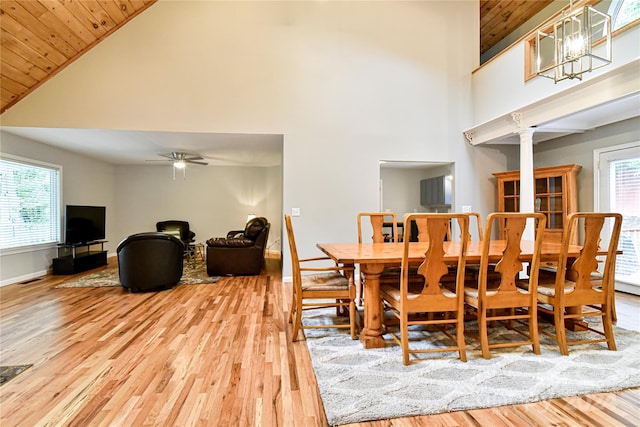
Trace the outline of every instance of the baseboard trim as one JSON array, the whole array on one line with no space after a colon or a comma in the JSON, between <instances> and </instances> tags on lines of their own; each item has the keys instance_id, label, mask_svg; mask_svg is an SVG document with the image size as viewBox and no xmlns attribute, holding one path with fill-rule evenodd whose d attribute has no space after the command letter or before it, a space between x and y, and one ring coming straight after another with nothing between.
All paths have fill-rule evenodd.
<instances>
[{"instance_id":1,"label":"baseboard trim","mask_svg":"<svg viewBox=\"0 0 640 427\"><path fill-rule=\"evenodd\" d=\"M49 273L45 270L44 271L36 272L21 276L11 278L0 281L0 287L13 284L30 281L30 280L44 276L45 276ZM24 283L27 284L29 283Z\"/></svg>"}]
</instances>

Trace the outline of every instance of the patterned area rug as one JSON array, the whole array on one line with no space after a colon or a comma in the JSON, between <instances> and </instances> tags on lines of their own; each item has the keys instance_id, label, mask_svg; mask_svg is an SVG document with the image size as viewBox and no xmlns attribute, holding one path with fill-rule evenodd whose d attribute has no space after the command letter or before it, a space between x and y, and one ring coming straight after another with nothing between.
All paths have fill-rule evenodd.
<instances>
[{"instance_id":1,"label":"patterned area rug","mask_svg":"<svg viewBox=\"0 0 640 427\"><path fill-rule=\"evenodd\" d=\"M609 351L603 343L570 347L568 356L561 356L554 340L541 334L541 355L532 354L531 346L491 349L492 359L482 359L479 342L467 336L467 363L459 361L457 353L432 353L418 355L423 361L412 357L410 366L403 366L401 348L393 344L388 335L384 336L387 343L386 348L365 350L359 340L352 340L346 330L330 329L305 329L306 340L329 425L337 425L367 421L527 403L554 398L613 391L640 386L640 333L615 327L617 351ZM410 339L415 339L414 347L446 347L450 343L442 333L416 330L410 333ZM304 324L320 324L334 322L335 308L323 312L311 311L305 314ZM492 342L500 339L519 340L521 336L502 327L490 328ZM470 333L477 333L477 323L469 322L466 326ZM540 328L553 328L551 324L541 323Z\"/></svg>"},{"instance_id":2,"label":"patterned area rug","mask_svg":"<svg viewBox=\"0 0 640 427\"><path fill-rule=\"evenodd\" d=\"M121 285L119 280L117 263L114 263L114 266L70 280L64 282L54 287L55 288L116 287ZM220 278L219 276L208 276L206 270L206 263L202 262L197 262L194 267L185 263L183 271L183 275L178 285L187 285L210 284L217 282Z\"/></svg>"},{"instance_id":3,"label":"patterned area rug","mask_svg":"<svg viewBox=\"0 0 640 427\"><path fill-rule=\"evenodd\" d=\"M32 363L27 365L7 366L0 366L0 385L2 385L14 378L24 371L32 366Z\"/></svg>"}]
</instances>

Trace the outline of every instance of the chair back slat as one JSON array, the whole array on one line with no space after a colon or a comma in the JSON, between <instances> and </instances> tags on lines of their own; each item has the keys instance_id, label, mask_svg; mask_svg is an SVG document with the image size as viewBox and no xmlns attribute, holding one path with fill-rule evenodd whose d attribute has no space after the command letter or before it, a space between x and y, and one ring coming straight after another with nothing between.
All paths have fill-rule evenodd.
<instances>
[{"instance_id":1,"label":"chair back slat","mask_svg":"<svg viewBox=\"0 0 640 427\"><path fill-rule=\"evenodd\" d=\"M586 217L584 223L584 232L585 236L580 256L575 260L570 269L570 274L576 282L576 287L584 289L591 287L591 274L598 271L598 263L597 254L601 240L600 236L604 225L604 216Z\"/></svg>"},{"instance_id":2,"label":"chair back slat","mask_svg":"<svg viewBox=\"0 0 640 427\"><path fill-rule=\"evenodd\" d=\"M422 215L418 216L411 215L412 219L407 223L406 219L409 214L405 214L405 241L406 239L406 234L407 226L410 231L412 220L415 224L417 229L417 241L426 243L430 241L429 231L427 224L427 217ZM446 231L449 232L449 229Z\"/></svg>"},{"instance_id":3,"label":"chair back slat","mask_svg":"<svg viewBox=\"0 0 640 427\"><path fill-rule=\"evenodd\" d=\"M357 215L358 229L358 243L363 243L363 218L369 218L372 232L373 233L371 237L373 243L385 243L384 224L386 222L392 222L392 232L391 241L396 242L398 238L397 217L394 212L362 212Z\"/></svg>"},{"instance_id":4,"label":"chair back slat","mask_svg":"<svg viewBox=\"0 0 640 427\"><path fill-rule=\"evenodd\" d=\"M430 243L423 262L418 268L418 273L425 277L425 285L421 294L437 294L441 292L440 287L442 277L448 273L448 268L443 260L445 255L444 246L445 238L448 232L449 218L435 218L431 217L426 226L426 234Z\"/></svg>"},{"instance_id":5,"label":"chair back slat","mask_svg":"<svg viewBox=\"0 0 640 427\"><path fill-rule=\"evenodd\" d=\"M501 260L495 265L495 270L501 274L499 290L503 291L516 291L516 280L520 272L523 268L523 264L519 260L521 252L521 242L527 222L527 217L523 215L507 219L504 223L504 236L506 241L506 245Z\"/></svg>"},{"instance_id":6,"label":"chair back slat","mask_svg":"<svg viewBox=\"0 0 640 427\"><path fill-rule=\"evenodd\" d=\"M429 242L424 260L418 268L418 272L424 279L424 284L421 292L422 296L431 296L443 293L441 284L442 278L450 271L444 261L445 252L444 245L449 229L451 220L457 220L460 228L464 231L468 229L469 220L467 215L453 213L449 214L431 213L417 213L404 215L405 230L402 266L402 274L401 287L403 295L407 297L409 290L409 272L410 268L409 255L410 241L409 243L410 224L413 220L418 225L422 238L421 242ZM464 266L469 233L465 231L462 235L458 254L458 268L457 287L463 286ZM414 294L411 299L415 299Z\"/></svg>"},{"instance_id":7,"label":"chair back slat","mask_svg":"<svg viewBox=\"0 0 640 427\"><path fill-rule=\"evenodd\" d=\"M475 221L477 233L477 240L482 241L483 234L482 225L481 215L477 212L468 212L464 214L469 215L469 226L468 230L469 238L468 236L469 241L473 241L473 237L471 233L472 223ZM450 228L448 234L448 240L452 240L453 233L452 229L452 225L450 222Z\"/></svg>"}]
</instances>

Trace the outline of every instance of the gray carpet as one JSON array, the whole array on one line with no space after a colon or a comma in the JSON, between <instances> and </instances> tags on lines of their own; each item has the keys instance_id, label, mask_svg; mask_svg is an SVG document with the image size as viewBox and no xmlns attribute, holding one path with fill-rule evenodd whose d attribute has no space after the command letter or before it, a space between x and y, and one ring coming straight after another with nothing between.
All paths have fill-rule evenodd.
<instances>
[{"instance_id":1,"label":"gray carpet","mask_svg":"<svg viewBox=\"0 0 640 427\"><path fill-rule=\"evenodd\" d=\"M554 398L617 390L640 386L640 333L615 328L617 351L609 351L603 343L571 346L568 358L561 356L553 339L545 336L541 338L541 355L533 354L529 345L516 348L492 349L492 359L482 359L479 343L471 337L466 338L468 363L459 361L457 353L435 353L418 355L422 360L413 359L410 366L403 366L401 349L386 335L387 347L380 349L364 349L359 340L353 341L345 330L331 329L314 329L304 330L320 392L329 424L336 425L358 422L533 402ZM438 332L413 331L410 337L426 347L450 345L445 336ZM319 324L333 322L334 309L306 312L304 324ZM521 339L520 335L501 327L492 328L491 339ZM465 326L471 331L477 331L476 322L470 322ZM541 323L540 327L554 329L552 325Z\"/></svg>"}]
</instances>

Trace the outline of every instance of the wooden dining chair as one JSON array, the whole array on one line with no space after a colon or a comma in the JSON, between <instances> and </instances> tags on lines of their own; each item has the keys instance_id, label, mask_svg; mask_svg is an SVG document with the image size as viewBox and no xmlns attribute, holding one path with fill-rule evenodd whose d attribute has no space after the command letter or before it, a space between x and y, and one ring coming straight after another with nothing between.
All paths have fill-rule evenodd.
<instances>
[{"instance_id":1,"label":"wooden dining chair","mask_svg":"<svg viewBox=\"0 0 640 427\"><path fill-rule=\"evenodd\" d=\"M319 257L299 259L290 215L285 214L285 221L292 263L292 280L293 284L291 308L289 318L289 323L293 323L292 341L296 341L300 330L311 328L350 328L351 338L356 339L356 310L355 306L356 290L353 278L353 267L339 266L329 266L301 267L305 263L331 260L327 257ZM335 307L340 310L348 309L349 325L330 324L330 325L306 326L302 324L302 313L306 310L319 309L329 307ZM313 274L301 274L304 272L310 272Z\"/></svg>"},{"instance_id":2,"label":"wooden dining chair","mask_svg":"<svg viewBox=\"0 0 640 427\"><path fill-rule=\"evenodd\" d=\"M399 239L396 213L391 212L362 212L357 215L358 244L367 241L374 243L396 243ZM400 269L396 267L388 267L382 272L379 280L382 283L393 283L398 284L400 279ZM358 305L363 305L365 280L364 274L360 272ZM391 222L391 234L384 233L385 223L387 227ZM365 237L365 233L369 231L372 233L370 240Z\"/></svg>"},{"instance_id":3,"label":"wooden dining chair","mask_svg":"<svg viewBox=\"0 0 640 427\"><path fill-rule=\"evenodd\" d=\"M540 354L537 314L537 278L539 267L541 247L546 218L542 213L494 213L487 216L482 249L477 287L465 286L464 295L465 303L473 309L477 317L479 338L484 358L490 359L490 348L514 347L531 344L534 354ZM528 286L524 289L518 287L520 273L523 269L523 264L520 260L522 238L528 220L532 220L535 225L535 237L530 275L526 282ZM489 323L500 321L523 336L525 340L490 343L488 337ZM490 261L490 253L492 246L491 235L496 226L501 227L505 237L506 243L498 258ZM492 270L491 264L497 260L493 272L500 275L500 280L493 286L489 286L488 277ZM514 321L521 323L525 320L528 324L528 333L516 327Z\"/></svg>"},{"instance_id":4,"label":"wooden dining chair","mask_svg":"<svg viewBox=\"0 0 640 427\"><path fill-rule=\"evenodd\" d=\"M477 241L482 241L483 237L483 232L482 228L483 226L481 216L478 212L466 212L465 215L468 215L469 219L469 228L467 231L469 242L476 240ZM479 265L469 265L467 264L465 268L465 284L469 286L476 286L479 273ZM453 286L457 272L457 268L454 266L449 266L449 270L448 281L452 283L451 287ZM453 224L450 224L450 228L447 237L448 240L452 240L455 233L453 232L452 228ZM472 228L475 230L475 234L471 232ZM458 230L458 239L460 236L460 230Z\"/></svg>"},{"instance_id":5,"label":"wooden dining chair","mask_svg":"<svg viewBox=\"0 0 640 427\"><path fill-rule=\"evenodd\" d=\"M398 236L397 217L395 213L391 212L362 212L357 215L358 235L358 242L361 243L364 241L363 235L367 230L363 224L364 219L368 219L370 224L370 230L372 233L371 240L373 243L396 242L398 241ZM385 224L388 224L391 223L391 234L384 233Z\"/></svg>"},{"instance_id":6,"label":"wooden dining chair","mask_svg":"<svg viewBox=\"0 0 640 427\"><path fill-rule=\"evenodd\" d=\"M444 261L446 237L451 219L456 219L461 230L468 230L469 217L464 214L441 214L417 213L404 215L404 232L400 287L381 283L380 293L385 310L393 314L399 322L399 335L387 324L387 331L395 342L402 347L403 363L408 366L410 354L441 352L458 352L460 360L466 361L464 334L464 311L463 296L464 270L468 237L468 232L463 232L460 241L451 249L457 258L458 271L455 290L451 291L443 285L442 278L448 274L448 267ZM411 325L442 326L442 331L454 344L450 346L427 349L410 348L408 332ZM409 256L411 243L409 238L411 221L416 221L429 243L422 262L417 269L422 280L419 284L410 279L411 264ZM447 325L455 325L455 337L446 329Z\"/></svg>"},{"instance_id":7,"label":"wooden dining chair","mask_svg":"<svg viewBox=\"0 0 640 427\"><path fill-rule=\"evenodd\" d=\"M483 237L483 226L481 217L480 213L476 212L465 212L464 214L469 215L469 229L466 231L469 235L469 241L476 240L481 241ZM448 240L452 240L454 234L452 229L453 229L454 224L450 224L450 227L447 236L448 236ZM471 230L474 223L475 223L475 235L471 234Z\"/></svg>"},{"instance_id":8,"label":"wooden dining chair","mask_svg":"<svg viewBox=\"0 0 640 427\"><path fill-rule=\"evenodd\" d=\"M540 280L537 290L540 311L554 314L555 334L545 333L557 340L561 355L568 355L568 346L587 343L606 342L609 350L616 350L612 321L614 300L614 285L616 254L622 222L622 215L615 213L574 213L569 215L563 233L562 246L554 280ZM581 321L587 317L600 317L602 321L602 328L584 327L588 330L596 333L601 337L596 339L583 339L572 341L567 341L565 320ZM578 258L570 258L568 254L570 245L575 244L575 235L579 239L578 244L582 247ZM603 263L602 274L597 274L599 263ZM598 255L598 252L606 252L606 255ZM604 241L605 247L599 247Z\"/></svg>"}]
</instances>

